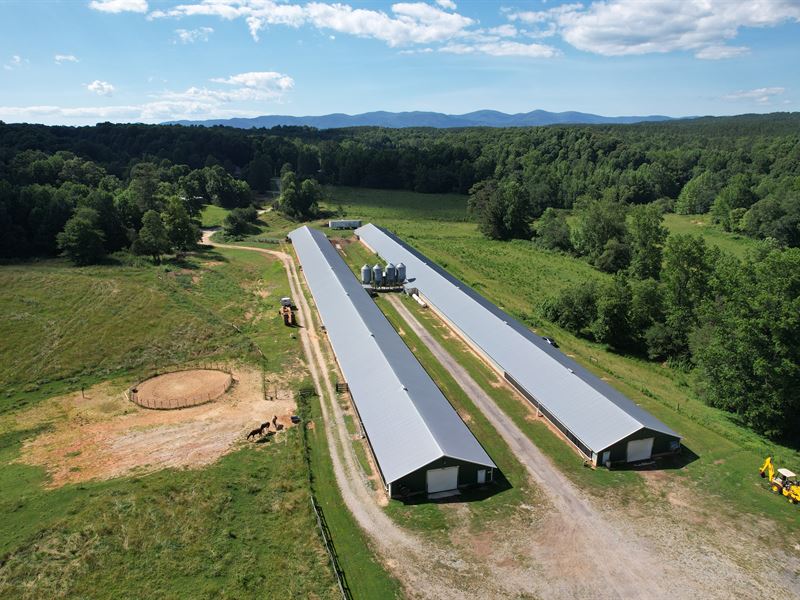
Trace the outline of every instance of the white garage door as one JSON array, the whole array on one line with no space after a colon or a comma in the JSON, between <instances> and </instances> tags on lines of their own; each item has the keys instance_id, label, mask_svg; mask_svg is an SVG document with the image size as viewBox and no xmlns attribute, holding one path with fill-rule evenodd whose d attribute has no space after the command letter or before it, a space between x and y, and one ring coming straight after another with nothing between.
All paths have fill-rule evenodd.
<instances>
[{"instance_id":1,"label":"white garage door","mask_svg":"<svg viewBox=\"0 0 800 600\"><path fill-rule=\"evenodd\" d=\"M645 439L629 441L627 445L627 462L634 462L648 459L651 457L654 438L647 438Z\"/></svg>"},{"instance_id":2,"label":"white garage door","mask_svg":"<svg viewBox=\"0 0 800 600\"><path fill-rule=\"evenodd\" d=\"M427 490L428 494L456 489L458 484L458 472L459 466L439 469L432 469L427 471Z\"/></svg>"}]
</instances>

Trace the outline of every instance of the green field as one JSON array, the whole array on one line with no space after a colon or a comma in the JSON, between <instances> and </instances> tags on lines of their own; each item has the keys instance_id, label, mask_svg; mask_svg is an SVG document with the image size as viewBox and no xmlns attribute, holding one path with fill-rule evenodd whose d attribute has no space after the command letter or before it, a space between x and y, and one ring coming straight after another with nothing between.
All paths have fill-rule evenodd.
<instances>
[{"instance_id":1,"label":"green field","mask_svg":"<svg viewBox=\"0 0 800 600\"><path fill-rule=\"evenodd\" d=\"M1 462L0 511L4 516L0 525L0 552L4 558L0 573L0 598L104 598L127 597L172 598L262 597L266 588L272 589L275 597L307 597L334 598L338 595L310 508L298 431L292 431L284 443L272 444L262 450L247 449L231 454L209 468L197 471L163 471L138 478L125 478L42 491L46 478L41 469L9 464L18 454L19 442L29 431L2 435Z\"/></svg>"},{"instance_id":2,"label":"green field","mask_svg":"<svg viewBox=\"0 0 800 600\"><path fill-rule=\"evenodd\" d=\"M0 346L0 412L114 376L129 374L138 377L156 369L200 359L256 360L254 343L258 343L273 365L279 368L291 346L297 354L298 343L289 344L277 318L255 322L246 316L264 309L269 301L289 292L280 263L267 261L253 253L205 250L182 261L155 267L144 261L137 266L115 265L75 268L60 260L0 267L0 334L16 343Z\"/></svg>"},{"instance_id":3,"label":"green field","mask_svg":"<svg viewBox=\"0 0 800 600\"><path fill-rule=\"evenodd\" d=\"M311 509L302 430L294 427L275 443L243 446L207 467L190 470L168 469L151 473L51 487L44 468L17 462L24 443L60 424L68 416L51 407L48 398L86 387L108 379L119 390L159 367L234 360L301 382L305 376L299 339L285 328L275 309L276 299L288 293L288 284L281 263L248 251L207 249L158 267L132 258L125 264L76 268L59 259L0 267L0 334L17 343L0 347L0 574L0 597L7 598L207 598L292 597L336 598L340 594ZM393 597L398 587L375 560L337 493L318 410L312 407L305 409L318 426L309 438L315 485L351 588L362 597Z\"/></svg>"},{"instance_id":4,"label":"green field","mask_svg":"<svg viewBox=\"0 0 800 600\"><path fill-rule=\"evenodd\" d=\"M709 214L695 215L680 215L668 212L665 216L665 225L671 233L701 235L709 245L713 245L740 258L744 258L748 251L752 249L757 245L757 241L751 238L732 233L726 232L718 226L713 224Z\"/></svg>"},{"instance_id":5,"label":"green field","mask_svg":"<svg viewBox=\"0 0 800 600\"><path fill-rule=\"evenodd\" d=\"M217 227L221 227L225 218L230 211L227 209L212 204L204 205L200 215L201 225L204 228Z\"/></svg>"},{"instance_id":6,"label":"green field","mask_svg":"<svg viewBox=\"0 0 800 600\"><path fill-rule=\"evenodd\" d=\"M473 224L456 221L450 223L402 218L393 205L391 219L384 220L375 200L361 208L355 195L346 206L355 213L392 230L506 310L541 333L557 337L560 347L683 435L686 452L682 462L664 471L671 484L687 487L697 499L697 509L737 518L768 517L793 531L800 531L800 513L786 501L767 492L756 472L765 455L772 454L780 464L797 469L800 465L800 452L776 444L737 424L727 413L708 407L695 395L690 377L684 372L662 365L610 352L602 346L576 337L542 318L541 303L568 283L605 277L579 259L544 251L527 242L494 242L483 239ZM505 395L483 385L515 421L574 481L598 494L612 493L619 497L657 502L664 499L646 492L643 479L637 473L600 470L587 472L578 456L542 424L525 421L527 410L514 395ZM424 311L416 311L445 346L464 363L479 382L491 377L484 366L453 340L436 333L437 320ZM725 239L735 253L744 254L751 243L708 229L702 232L712 243L715 235ZM353 268L376 258L355 243L344 247ZM414 199L408 216L414 216L422 199ZM374 192L379 199L385 192Z\"/></svg>"}]
</instances>

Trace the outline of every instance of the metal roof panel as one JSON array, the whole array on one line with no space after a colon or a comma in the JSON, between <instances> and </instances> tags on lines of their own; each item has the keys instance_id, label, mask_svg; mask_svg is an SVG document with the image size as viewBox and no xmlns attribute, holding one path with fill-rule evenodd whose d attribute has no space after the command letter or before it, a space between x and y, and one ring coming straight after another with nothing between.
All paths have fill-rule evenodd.
<instances>
[{"instance_id":1,"label":"metal roof panel","mask_svg":"<svg viewBox=\"0 0 800 600\"><path fill-rule=\"evenodd\" d=\"M508 373L533 397L592 451L599 452L642 428L647 428L679 438L678 434L602 380L546 342L522 324L391 233L371 223L356 230L356 235L386 260L405 263L407 276L412 284L466 336L501 368Z\"/></svg>"},{"instance_id":2,"label":"metal roof panel","mask_svg":"<svg viewBox=\"0 0 800 600\"><path fill-rule=\"evenodd\" d=\"M385 480L390 483L444 456L495 468L494 464L447 400L352 273L322 232L304 227L289 233L340 366L349 386L356 407Z\"/></svg>"}]
</instances>

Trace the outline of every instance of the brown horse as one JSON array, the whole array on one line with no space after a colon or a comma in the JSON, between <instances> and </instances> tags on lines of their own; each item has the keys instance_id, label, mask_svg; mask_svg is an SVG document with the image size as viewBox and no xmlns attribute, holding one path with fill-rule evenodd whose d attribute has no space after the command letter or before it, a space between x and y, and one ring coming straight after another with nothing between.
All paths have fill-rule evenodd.
<instances>
[{"instance_id":1,"label":"brown horse","mask_svg":"<svg viewBox=\"0 0 800 600\"><path fill-rule=\"evenodd\" d=\"M270 422L266 422L261 424L259 428L253 430L248 434L247 439L249 440L251 437L255 437L263 435L264 431L268 430L270 426Z\"/></svg>"}]
</instances>

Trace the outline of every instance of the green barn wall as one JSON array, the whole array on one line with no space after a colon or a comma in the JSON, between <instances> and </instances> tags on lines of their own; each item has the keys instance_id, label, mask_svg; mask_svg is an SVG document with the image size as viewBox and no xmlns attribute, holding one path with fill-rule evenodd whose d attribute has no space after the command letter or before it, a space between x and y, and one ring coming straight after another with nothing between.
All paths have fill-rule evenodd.
<instances>
[{"instance_id":1,"label":"green barn wall","mask_svg":"<svg viewBox=\"0 0 800 600\"><path fill-rule=\"evenodd\" d=\"M477 484L477 471L482 469L487 471L487 484L492 476L490 467L484 466L447 457L443 457L421 468L414 472L399 479L392 483L392 495L397 496L400 489L404 487L410 490L412 494L421 493L425 493L427 484L426 472L431 469L436 469L457 466L459 466L458 481L459 488Z\"/></svg>"}]
</instances>

